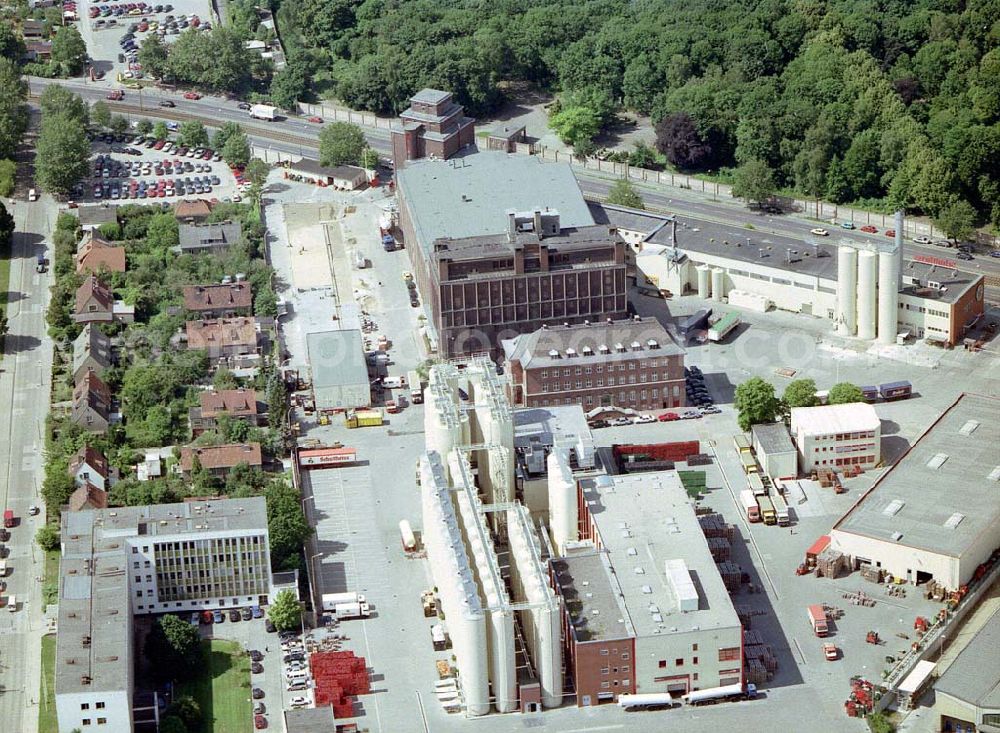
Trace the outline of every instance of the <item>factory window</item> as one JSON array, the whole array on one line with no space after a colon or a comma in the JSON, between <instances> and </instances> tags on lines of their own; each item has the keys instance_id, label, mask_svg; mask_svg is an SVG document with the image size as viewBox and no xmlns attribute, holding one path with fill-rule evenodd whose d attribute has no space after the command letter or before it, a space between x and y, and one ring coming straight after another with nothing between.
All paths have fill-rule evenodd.
<instances>
[{"instance_id":1,"label":"factory window","mask_svg":"<svg viewBox=\"0 0 1000 733\"><path fill-rule=\"evenodd\" d=\"M696 682L697 681L698 681L699 676L697 672L693 673L692 674L692 680Z\"/></svg>"},{"instance_id":2,"label":"factory window","mask_svg":"<svg viewBox=\"0 0 1000 733\"><path fill-rule=\"evenodd\" d=\"M103 702L97 702L95 706L98 709L104 709L105 707L105 703Z\"/></svg>"},{"instance_id":3,"label":"factory window","mask_svg":"<svg viewBox=\"0 0 1000 733\"><path fill-rule=\"evenodd\" d=\"M97 724L100 725L104 725L107 723L107 719L102 717L98 717L100 718L97 718Z\"/></svg>"},{"instance_id":4,"label":"factory window","mask_svg":"<svg viewBox=\"0 0 1000 733\"><path fill-rule=\"evenodd\" d=\"M719 661L723 661L738 660L740 657L740 647L733 647L731 648L719 648Z\"/></svg>"},{"instance_id":5,"label":"factory window","mask_svg":"<svg viewBox=\"0 0 1000 733\"><path fill-rule=\"evenodd\" d=\"M790 285L791 283L789 280L781 278L773 277L772 282L776 284L786 285Z\"/></svg>"},{"instance_id":6,"label":"factory window","mask_svg":"<svg viewBox=\"0 0 1000 733\"><path fill-rule=\"evenodd\" d=\"M675 659L675 666L679 666L677 667L683 666L684 662L683 658L679 658Z\"/></svg>"},{"instance_id":7,"label":"factory window","mask_svg":"<svg viewBox=\"0 0 1000 733\"><path fill-rule=\"evenodd\" d=\"M131 549L133 554L137 554L138 552L138 548L133 546Z\"/></svg>"},{"instance_id":8,"label":"factory window","mask_svg":"<svg viewBox=\"0 0 1000 733\"><path fill-rule=\"evenodd\" d=\"M636 363L633 361L629 361L628 366L629 370L635 370L636 368Z\"/></svg>"},{"instance_id":9,"label":"factory window","mask_svg":"<svg viewBox=\"0 0 1000 733\"><path fill-rule=\"evenodd\" d=\"M544 379L548 377L548 370L541 370L540 373L540 377Z\"/></svg>"},{"instance_id":10,"label":"factory window","mask_svg":"<svg viewBox=\"0 0 1000 733\"><path fill-rule=\"evenodd\" d=\"M602 667L600 671L601 675L608 675L610 671L609 667Z\"/></svg>"},{"instance_id":11,"label":"factory window","mask_svg":"<svg viewBox=\"0 0 1000 733\"><path fill-rule=\"evenodd\" d=\"M571 371L570 368L564 368L562 371L562 376L569 376Z\"/></svg>"},{"instance_id":12,"label":"factory window","mask_svg":"<svg viewBox=\"0 0 1000 733\"><path fill-rule=\"evenodd\" d=\"M666 664L666 660L659 660L658 665L659 668L665 668L667 663Z\"/></svg>"},{"instance_id":13,"label":"factory window","mask_svg":"<svg viewBox=\"0 0 1000 733\"><path fill-rule=\"evenodd\" d=\"M135 569L139 569L140 564L138 563L140 562L136 561L133 564L133 568Z\"/></svg>"},{"instance_id":14,"label":"factory window","mask_svg":"<svg viewBox=\"0 0 1000 733\"><path fill-rule=\"evenodd\" d=\"M582 380L577 380L576 383L576 389L581 389L583 385L583 384Z\"/></svg>"},{"instance_id":15,"label":"factory window","mask_svg":"<svg viewBox=\"0 0 1000 733\"><path fill-rule=\"evenodd\" d=\"M626 364L622 363L618 365L618 371L624 371L625 369L625 365Z\"/></svg>"},{"instance_id":16,"label":"factory window","mask_svg":"<svg viewBox=\"0 0 1000 733\"><path fill-rule=\"evenodd\" d=\"M83 726L88 726L91 724L91 720L89 718L87 719L82 719L82 721L81 721Z\"/></svg>"},{"instance_id":17,"label":"factory window","mask_svg":"<svg viewBox=\"0 0 1000 733\"><path fill-rule=\"evenodd\" d=\"M698 645L699 644L696 643L692 644L692 651L698 652Z\"/></svg>"},{"instance_id":18,"label":"factory window","mask_svg":"<svg viewBox=\"0 0 1000 733\"><path fill-rule=\"evenodd\" d=\"M586 380L585 385L587 388L591 388L592 386L592 380Z\"/></svg>"},{"instance_id":19,"label":"factory window","mask_svg":"<svg viewBox=\"0 0 1000 733\"><path fill-rule=\"evenodd\" d=\"M630 679L622 679L621 683L623 687L629 687L630 685Z\"/></svg>"},{"instance_id":20,"label":"factory window","mask_svg":"<svg viewBox=\"0 0 1000 733\"><path fill-rule=\"evenodd\" d=\"M697 656L696 656L692 658L692 664L697 665L699 660Z\"/></svg>"},{"instance_id":21,"label":"factory window","mask_svg":"<svg viewBox=\"0 0 1000 733\"><path fill-rule=\"evenodd\" d=\"M658 377L658 372L654 371L650 373L650 380L653 381L657 381Z\"/></svg>"},{"instance_id":22,"label":"factory window","mask_svg":"<svg viewBox=\"0 0 1000 733\"><path fill-rule=\"evenodd\" d=\"M89 708L89 703L83 703L80 705L80 709L83 710L88 710Z\"/></svg>"},{"instance_id":23,"label":"factory window","mask_svg":"<svg viewBox=\"0 0 1000 733\"><path fill-rule=\"evenodd\" d=\"M603 365L599 364L595 367L596 374L597 373L602 373L603 371Z\"/></svg>"}]
</instances>

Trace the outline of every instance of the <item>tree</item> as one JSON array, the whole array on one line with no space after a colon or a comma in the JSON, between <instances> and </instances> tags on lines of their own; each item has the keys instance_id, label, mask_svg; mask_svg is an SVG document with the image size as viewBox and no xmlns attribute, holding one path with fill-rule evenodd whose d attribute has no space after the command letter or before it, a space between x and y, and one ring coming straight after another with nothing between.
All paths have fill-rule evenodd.
<instances>
[{"instance_id":1,"label":"tree","mask_svg":"<svg viewBox=\"0 0 1000 733\"><path fill-rule=\"evenodd\" d=\"M233 136L244 132L242 127L239 123L233 122L226 122L223 126L216 131L212 138L212 147L216 150L222 150L227 140Z\"/></svg>"},{"instance_id":2,"label":"tree","mask_svg":"<svg viewBox=\"0 0 1000 733\"><path fill-rule=\"evenodd\" d=\"M89 108L79 95L74 94L66 88L56 84L46 86L40 97L39 102L43 117L64 114L78 121L84 129L89 123Z\"/></svg>"},{"instance_id":3,"label":"tree","mask_svg":"<svg viewBox=\"0 0 1000 733\"><path fill-rule=\"evenodd\" d=\"M139 134L145 136L150 134L153 129L153 124L151 120L144 118L137 122L136 129Z\"/></svg>"},{"instance_id":4,"label":"tree","mask_svg":"<svg viewBox=\"0 0 1000 733\"><path fill-rule=\"evenodd\" d=\"M190 730L180 718L174 715L165 715L159 724L159 733L189 733Z\"/></svg>"},{"instance_id":5,"label":"tree","mask_svg":"<svg viewBox=\"0 0 1000 733\"><path fill-rule=\"evenodd\" d=\"M814 380L810 379L798 379L789 383L785 389L782 399L789 408L798 407L811 407L819 403L816 396L816 385Z\"/></svg>"},{"instance_id":6,"label":"tree","mask_svg":"<svg viewBox=\"0 0 1000 733\"><path fill-rule=\"evenodd\" d=\"M773 386L759 377L754 377L738 386L735 392L734 404L738 412L738 422L741 429L746 432L755 424L774 422L779 410L779 403Z\"/></svg>"},{"instance_id":7,"label":"tree","mask_svg":"<svg viewBox=\"0 0 1000 733\"><path fill-rule=\"evenodd\" d=\"M195 698L190 695L178 695L165 711L165 716L172 716L180 719L187 730L196 731L200 729L203 719L203 715L200 706Z\"/></svg>"},{"instance_id":8,"label":"tree","mask_svg":"<svg viewBox=\"0 0 1000 733\"><path fill-rule=\"evenodd\" d=\"M832 405L837 404L844 404L864 401L863 393L861 389L852 383L842 382L834 385L830 388L828 396L827 403Z\"/></svg>"},{"instance_id":9,"label":"tree","mask_svg":"<svg viewBox=\"0 0 1000 733\"><path fill-rule=\"evenodd\" d=\"M122 134L128 131L129 127L129 121L124 115L112 115L109 125L111 131L117 134Z\"/></svg>"},{"instance_id":10,"label":"tree","mask_svg":"<svg viewBox=\"0 0 1000 733\"><path fill-rule=\"evenodd\" d=\"M52 41L51 56L53 62L61 64L67 74L74 75L82 72L87 56L86 45L75 25L65 25L58 28Z\"/></svg>"},{"instance_id":11,"label":"tree","mask_svg":"<svg viewBox=\"0 0 1000 733\"><path fill-rule=\"evenodd\" d=\"M300 629L301 623L302 604L298 601L292 591L287 589L279 592L268 610L268 617L279 632L289 630Z\"/></svg>"},{"instance_id":12,"label":"tree","mask_svg":"<svg viewBox=\"0 0 1000 733\"><path fill-rule=\"evenodd\" d=\"M656 126L656 148L665 155L671 164L682 170L696 169L702 166L712 153L711 147L702 139L694 119L686 112L676 112L663 118Z\"/></svg>"},{"instance_id":13,"label":"tree","mask_svg":"<svg viewBox=\"0 0 1000 733\"><path fill-rule=\"evenodd\" d=\"M20 71L10 59L0 57L0 158L13 158L28 126L28 109L25 104L28 93L28 84L21 78Z\"/></svg>"},{"instance_id":14,"label":"tree","mask_svg":"<svg viewBox=\"0 0 1000 733\"><path fill-rule=\"evenodd\" d=\"M945 232L946 236L955 241L967 239L974 231L976 211L966 200L953 199L938 215L934 220L936 226Z\"/></svg>"},{"instance_id":15,"label":"tree","mask_svg":"<svg viewBox=\"0 0 1000 733\"><path fill-rule=\"evenodd\" d=\"M629 180L625 179L619 179L613 185L609 191L608 198L608 203L635 209L644 209L643 199Z\"/></svg>"},{"instance_id":16,"label":"tree","mask_svg":"<svg viewBox=\"0 0 1000 733\"><path fill-rule=\"evenodd\" d=\"M270 98L275 105L286 110L295 110L297 101L302 98L308 89L309 71L307 63L295 58L295 54L292 54L284 69L280 70L273 76L270 86Z\"/></svg>"},{"instance_id":17,"label":"tree","mask_svg":"<svg viewBox=\"0 0 1000 733\"><path fill-rule=\"evenodd\" d=\"M36 541L43 551L49 552L60 548L60 534L58 529L51 524L46 524L37 531L36 536Z\"/></svg>"},{"instance_id":18,"label":"tree","mask_svg":"<svg viewBox=\"0 0 1000 733\"><path fill-rule=\"evenodd\" d=\"M365 148L362 153L360 166L368 170L374 170L378 167L379 161L379 157L378 152L371 148Z\"/></svg>"},{"instance_id":19,"label":"tree","mask_svg":"<svg viewBox=\"0 0 1000 733\"><path fill-rule=\"evenodd\" d=\"M264 491L267 503L268 522L272 565L275 570L287 570L297 568L302 545L308 537L311 531L303 512L298 491L282 480L276 480ZM275 409L275 404L269 404L271 411ZM278 415L283 411L282 407L278 407Z\"/></svg>"},{"instance_id":20,"label":"tree","mask_svg":"<svg viewBox=\"0 0 1000 733\"><path fill-rule=\"evenodd\" d=\"M203 124L196 120L187 120L180 124L178 130L178 141L180 145L192 148L207 147L209 144L208 134Z\"/></svg>"},{"instance_id":21,"label":"tree","mask_svg":"<svg viewBox=\"0 0 1000 733\"><path fill-rule=\"evenodd\" d=\"M760 160L751 160L735 170L732 191L734 197L742 198L749 203L762 203L772 196L776 187L773 170L766 163Z\"/></svg>"},{"instance_id":22,"label":"tree","mask_svg":"<svg viewBox=\"0 0 1000 733\"><path fill-rule=\"evenodd\" d=\"M168 614L158 618L146 639L145 656L151 665L154 676L163 681L183 679L189 674L194 673L203 661L203 656L199 629L176 615Z\"/></svg>"},{"instance_id":23,"label":"tree","mask_svg":"<svg viewBox=\"0 0 1000 733\"><path fill-rule=\"evenodd\" d=\"M152 136L158 140L166 140L169 136L169 131L165 122L159 121L153 125L151 132Z\"/></svg>"},{"instance_id":24,"label":"tree","mask_svg":"<svg viewBox=\"0 0 1000 733\"><path fill-rule=\"evenodd\" d=\"M25 52L25 47L20 35L15 31L13 25L9 22L5 20L0 21L0 57L4 58L15 64L19 63L23 57Z\"/></svg>"},{"instance_id":25,"label":"tree","mask_svg":"<svg viewBox=\"0 0 1000 733\"><path fill-rule=\"evenodd\" d=\"M231 370L225 367L219 367L213 376L212 383L213 389L218 390L223 390L236 389L239 385L238 381Z\"/></svg>"},{"instance_id":26,"label":"tree","mask_svg":"<svg viewBox=\"0 0 1000 733\"><path fill-rule=\"evenodd\" d=\"M36 151L36 179L41 188L52 193L64 195L68 194L76 184L83 180L89 172L90 145L80 120L72 116L68 110L51 115L43 115Z\"/></svg>"},{"instance_id":27,"label":"tree","mask_svg":"<svg viewBox=\"0 0 1000 733\"><path fill-rule=\"evenodd\" d=\"M582 145L592 142L601 129L601 122L599 114L591 108L582 106L565 106L549 118L549 125L559 136L563 142L576 148Z\"/></svg>"},{"instance_id":28,"label":"tree","mask_svg":"<svg viewBox=\"0 0 1000 733\"><path fill-rule=\"evenodd\" d=\"M16 177L16 165L13 160L3 158L0 162L0 197L10 197L13 193L15 189ZM1 202L0 206L4 206Z\"/></svg>"},{"instance_id":29,"label":"tree","mask_svg":"<svg viewBox=\"0 0 1000 733\"><path fill-rule=\"evenodd\" d=\"M169 51L166 43L156 34L150 34L141 43L138 53L138 60L144 71L154 77L165 78L170 77Z\"/></svg>"},{"instance_id":30,"label":"tree","mask_svg":"<svg viewBox=\"0 0 1000 733\"><path fill-rule=\"evenodd\" d=\"M90 112L90 119L93 124L103 128L109 127L111 122L111 112L107 103L103 101L97 101L92 104Z\"/></svg>"},{"instance_id":31,"label":"tree","mask_svg":"<svg viewBox=\"0 0 1000 733\"><path fill-rule=\"evenodd\" d=\"M367 146L362 131L355 125L344 122L333 122L324 126L319 135L319 146L320 164L324 166L353 165L360 163L362 153Z\"/></svg>"},{"instance_id":32,"label":"tree","mask_svg":"<svg viewBox=\"0 0 1000 733\"><path fill-rule=\"evenodd\" d=\"M243 167L248 163L251 157L251 149L249 141L246 135L241 129L227 139L226 140L221 150L221 154L226 163L235 167Z\"/></svg>"},{"instance_id":33,"label":"tree","mask_svg":"<svg viewBox=\"0 0 1000 733\"><path fill-rule=\"evenodd\" d=\"M245 171L246 178L254 185L263 185L270 170L270 166L262 160L258 158L253 158L247 164Z\"/></svg>"}]
</instances>

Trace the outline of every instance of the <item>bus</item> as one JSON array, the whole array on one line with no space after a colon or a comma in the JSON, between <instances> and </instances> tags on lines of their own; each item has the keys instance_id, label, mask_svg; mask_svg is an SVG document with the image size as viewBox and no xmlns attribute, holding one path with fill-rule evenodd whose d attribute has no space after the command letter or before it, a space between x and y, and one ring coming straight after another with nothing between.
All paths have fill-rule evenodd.
<instances>
[{"instance_id":1,"label":"bus","mask_svg":"<svg viewBox=\"0 0 1000 733\"><path fill-rule=\"evenodd\" d=\"M772 502L775 510L777 522L778 526L788 526L790 522L789 512L787 504L779 492L775 491L769 496Z\"/></svg>"},{"instance_id":2,"label":"bus","mask_svg":"<svg viewBox=\"0 0 1000 733\"><path fill-rule=\"evenodd\" d=\"M767 525L775 525L777 522L777 518L774 506L770 498L765 495L755 497L757 502L762 520Z\"/></svg>"},{"instance_id":3,"label":"bus","mask_svg":"<svg viewBox=\"0 0 1000 733\"><path fill-rule=\"evenodd\" d=\"M742 452L740 455L740 459L743 469L747 476L753 475L758 473L758 469L756 460L750 452Z\"/></svg>"}]
</instances>

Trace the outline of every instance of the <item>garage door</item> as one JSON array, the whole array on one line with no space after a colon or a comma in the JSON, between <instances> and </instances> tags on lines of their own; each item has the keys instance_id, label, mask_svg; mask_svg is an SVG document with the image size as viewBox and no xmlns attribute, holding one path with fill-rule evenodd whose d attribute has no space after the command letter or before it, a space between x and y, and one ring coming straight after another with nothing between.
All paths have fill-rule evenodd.
<instances>
[{"instance_id":1,"label":"garage door","mask_svg":"<svg viewBox=\"0 0 1000 733\"><path fill-rule=\"evenodd\" d=\"M686 694L688 691L688 686L686 682L675 682L667 685L667 692L671 693L675 693Z\"/></svg>"}]
</instances>

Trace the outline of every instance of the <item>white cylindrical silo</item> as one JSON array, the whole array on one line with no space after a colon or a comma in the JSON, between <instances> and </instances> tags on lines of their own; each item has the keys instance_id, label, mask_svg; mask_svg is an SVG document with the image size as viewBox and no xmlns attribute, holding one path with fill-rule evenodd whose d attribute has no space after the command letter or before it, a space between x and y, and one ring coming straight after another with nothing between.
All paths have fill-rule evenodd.
<instances>
[{"instance_id":1,"label":"white cylindrical silo","mask_svg":"<svg viewBox=\"0 0 1000 733\"><path fill-rule=\"evenodd\" d=\"M577 540L578 511L576 486L564 452L558 449L553 449L547 459L548 498L550 511L549 523L555 549L559 555L564 555L566 543Z\"/></svg>"},{"instance_id":2,"label":"white cylindrical silo","mask_svg":"<svg viewBox=\"0 0 1000 733\"><path fill-rule=\"evenodd\" d=\"M452 635L453 646L459 667L459 677L468 715L473 716L487 715L490 711L490 700L488 672L486 619L484 613L466 609L455 617L449 616L449 628Z\"/></svg>"},{"instance_id":3,"label":"white cylindrical silo","mask_svg":"<svg viewBox=\"0 0 1000 733\"><path fill-rule=\"evenodd\" d=\"M697 278L697 294L699 298L708 299L710 295L710 268L706 265L700 265L696 268Z\"/></svg>"},{"instance_id":4,"label":"white cylindrical silo","mask_svg":"<svg viewBox=\"0 0 1000 733\"><path fill-rule=\"evenodd\" d=\"M852 247L842 246L838 249L837 318L837 329L840 334L851 336L857 332L858 275L858 251Z\"/></svg>"},{"instance_id":5,"label":"white cylindrical silo","mask_svg":"<svg viewBox=\"0 0 1000 733\"><path fill-rule=\"evenodd\" d=\"M725 289L725 271L721 268L712 268L711 273L711 299L715 301L722 301L726 294Z\"/></svg>"},{"instance_id":6,"label":"white cylindrical silo","mask_svg":"<svg viewBox=\"0 0 1000 733\"><path fill-rule=\"evenodd\" d=\"M562 645L560 641L561 625L561 617L558 603L554 602L552 607L536 609L538 644L536 659L542 695L542 705L547 708L557 707L562 704L563 682L562 661Z\"/></svg>"},{"instance_id":7,"label":"white cylindrical silo","mask_svg":"<svg viewBox=\"0 0 1000 733\"><path fill-rule=\"evenodd\" d=\"M878 272L879 283L878 296L878 341L882 344L891 344L895 342L898 330L898 288L900 265L899 251L880 252Z\"/></svg>"},{"instance_id":8,"label":"white cylindrical silo","mask_svg":"<svg viewBox=\"0 0 1000 733\"><path fill-rule=\"evenodd\" d=\"M513 611L492 610L490 614L490 630L491 678L496 709L500 713L512 712L518 707L515 648L514 644Z\"/></svg>"},{"instance_id":9,"label":"white cylindrical silo","mask_svg":"<svg viewBox=\"0 0 1000 733\"><path fill-rule=\"evenodd\" d=\"M862 251L858 255L857 314L857 336L862 339L874 339L876 334L876 310L878 258L876 252Z\"/></svg>"}]
</instances>

